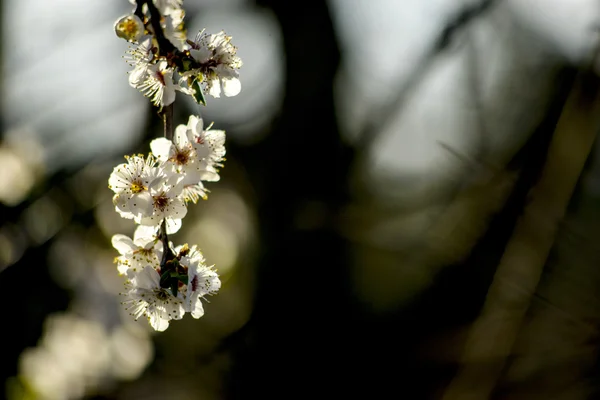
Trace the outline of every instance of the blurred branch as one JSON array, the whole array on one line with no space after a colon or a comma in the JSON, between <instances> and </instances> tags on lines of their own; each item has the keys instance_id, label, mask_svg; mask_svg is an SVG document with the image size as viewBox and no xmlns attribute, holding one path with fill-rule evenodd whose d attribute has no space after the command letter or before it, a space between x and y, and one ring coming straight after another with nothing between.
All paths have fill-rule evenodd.
<instances>
[{"instance_id":1,"label":"blurred branch","mask_svg":"<svg viewBox=\"0 0 600 400\"><path fill-rule=\"evenodd\" d=\"M458 33L467 28L471 22L492 8L500 0L483 0L475 5L465 6L455 17L450 20L442 30L437 40L433 42L432 46L416 64L409 77L398 84L398 89L395 96L392 100L382 107L378 105L367 115L374 115L369 120L361 131L358 136L359 143L357 147L362 148L370 148L375 140L392 118L394 114L404 106L412 91L423 79L426 75L437 56L448 47L452 40Z\"/></svg>"},{"instance_id":2,"label":"blurred branch","mask_svg":"<svg viewBox=\"0 0 600 400\"><path fill-rule=\"evenodd\" d=\"M530 191L530 201L516 227L498 267L480 316L471 329L462 358L463 367L449 386L443 398L447 400L480 399L490 398L510 354L518 332L534 295L559 225L564 216L571 197L592 148L600 124L600 80L590 70L580 72L559 119L548 153L547 161L538 184Z\"/></svg>"}]
</instances>

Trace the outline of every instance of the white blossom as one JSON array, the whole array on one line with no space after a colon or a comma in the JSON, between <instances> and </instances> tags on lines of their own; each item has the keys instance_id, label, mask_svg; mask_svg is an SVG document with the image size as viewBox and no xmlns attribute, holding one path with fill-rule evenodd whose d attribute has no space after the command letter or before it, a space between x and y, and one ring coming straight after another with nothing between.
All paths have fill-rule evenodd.
<instances>
[{"instance_id":1,"label":"white blossom","mask_svg":"<svg viewBox=\"0 0 600 400\"><path fill-rule=\"evenodd\" d=\"M223 166L224 157L226 153L225 145L225 131L221 130L211 130L212 124L205 129L202 118L192 115L188 119L188 135L196 152L196 155L201 164L201 180L215 182L219 180L218 168Z\"/></svg>"},{"instance_id":2,"label":"white blossom","mask_svg":"<svg viewBox=\"0 0 600 400\"><path fill-rule=\"evenodd\" d=\"M133 14L129 14L122 17L117 20L114 25L115 32L117 36L131 42L136 42L144 33L145 28L143 23L138 16Z\"/></svg>"},{"instance_id":3,"label":"white blossom","mask_svg":"<svg viewBox=\"0 0 600 400\"><path fill-rule=\"evenodd\" d=\"M173 81L173 76L174 70L168 66L167 62L162 60L155 64L149 65L146 70L145 79L135 87L145 96L148 97L155 106L162 107L171 104L175 100L176 94L175 90L177 86Z\"/></svg>"},{"instance_id":4,"label":"white blossom","mask_svg":"<svg viewBox=\"0 0 600 400\"><path fill-rule=\"evenodd\" d=\"M201 301L205 296L216 294L221 286L221 282L217 273L212 266L207 266L203 255L195 245L190 248L186 244L175 249L176 253L181 253L183 250L184 255L180 257L179 263L187 269L188 273L188 280L185 299L185 310L191 314L196 319L204 316L204 309Z\"/></svg>"},{"instance_id":5,"label":"white blossom","mask_svg":"<svg viewBox=\"0 0 600 400\"><path fill-rule=\"evenodd\" d=\"M167 226L167 233L169 234L177 232L181 226L180 220L186 215L187 211L186 205L182 197L183 185L182 180L183 176L174 169L167 167L162 170L166 172L166 179L159 185L155 185L150 188L151 202L152 212L148 215L137 215L134 221L142 225L153 226L159 226L164 219Z\"/></svg>"},{"instance_id":6,"label":"white blossom","mask_svg":"<svg viewBox=\"0 0 600 400\"><path fill-rule=\"evenodd\" d=\"M187 213L187 204L206 197L208 191L203 184L220 180L219 171L225 160L225 131L211 129L212 124L205 128L201 116L190 115L186 124L179 125L165 137L151 140L149 155L125 156L127 162L115 166L107 183L113 192L113 205L121 217L133 220L137 225L132 238L123 234L114 234L110 241L119 254L115 259L119 274L126 277L123 305L135 319L145 316L156 331L165 331L172 320L179 320L188 311L196 320L204 315L203 300L221 290L221 280L213 265L208 266L202 253L196 245L174 247L167 236L178 232ZM183 0L159 0L145 1L140 10L135 0L128 0L135 6L135 13L121 17L114 25L116 35L131 42L125 57L131 67L128 76L129 85L138 90L160 109L175 102L176 90L193 97L197 102L206 105L204 93L216 97L237 95L241 89L238 71L243 64L225 31L213 34L198 33L194 42L187 39L184 19ZM164 37L179 50L159 49L154 30L158 28L159 23ZM161 18L154 18L156 9ZM180 79L178 85L174 80L175 76Z\"/></svg>"},{"instance_id":7,"label":"white blossom","mask_svg":"<svg viewBox=\"0 0 600 400\"><path fill-rule=\"evenodd\" d=\"M178 320L182 318L185 312L183 295L178 291L176 298L169 289L160 287L160 275L152 266L148 265L138 273L135 274L125 283L127 300L122 302L130 313L136 320L143 315L147 318L151 326L158 331L163 331L167 329L171 320Z\"/></svg>"},{"instance_id":8,"label":"white blossom","mask_svg":"<svg viewBox=\"0 0 600 400\"><path fill-rule=\"evenodd\" d=\"M220 97L221 91L228 97L236 96L241 90L241 84L239 80L239 74L238 70L243 64L241 60L236 54L237 48L231 44L231 36L227 36L224 31L214 34L204 34L202 30L197 36L195 42L188 42L190 46L190 54L201 66L198 68L183 74L184 76L197 75L204 85L205 92L216 98Z\"/></svg>"},{"instance_id":9,"label":"white blossom","mask_svg":"<svg viewBox=\"0 0 600 400\"><path fill-rule=\"evenodd\" d=\"M131 156L125 156L127 163L123 163L116 166L110 176L108 181L109 187L115 193L113 200L116 210L123 218L132 219L138 217L151 215L153 208L152 204L153 200L149 189L158 184L164 179L164 175L156 165L156 160L152 155L148 155L145 159L143 155L139 154Z\"/></svg>"},{"instance_id":10,"label":"white blossom","mask_svg":"<svg viewBox=\"0 0 600 400\"><path fill-rule=\"evenodd\" d=\"M182 10L183 0L155 0L153 1L159 12L164 16L169 16L181 10Z\"/></svg>"},{"instance_id":11,"label":"white blossom","mask_svg":"<svg viewBox=\"0 0 600 400\"><path fill-rule=\"evenodd\" d=\"M145 35L139 39L139 42L134 47L129 49L125 57L126 61L134 68L128 72L128 80L131 87L138 88L148 77L149 69L154 58L152 35Z\"/></svg>"},{"instance_id":12,"label":"white blossom","mask_svg":"<svg viewBox=\"0 0 600 400\"><path fill-rule=\"evenodd\" d=\"M161 24L166 38L181 51L187 50L189 46L187 43L187 33L184 27L185 10L181 9L166 7L168 13L164 13L164 18Z\"/></svg>"},{"instance_id":13,"label":"white blossom","mask_svg":"<svg viewBox=\"0 0 600 400\"><path fill-rule=\"evenodd\" d=\"M121 234L114 234L111 240L113 247L119 252L120 256L115 259L120 276L121 275L137 273L147 265L149 265L156 269L160 269L160 261L162 257L162 243L155 234L151 234L148 230L146 226L139 225L135 232L132 239L125 235Z\"/></svg>"}]
</instances>

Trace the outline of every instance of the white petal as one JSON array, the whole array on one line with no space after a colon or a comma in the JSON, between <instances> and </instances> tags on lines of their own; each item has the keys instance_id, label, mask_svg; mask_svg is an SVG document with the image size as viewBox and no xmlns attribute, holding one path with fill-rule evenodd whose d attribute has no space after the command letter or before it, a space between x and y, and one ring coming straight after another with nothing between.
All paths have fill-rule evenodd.
<instances>
[{"instance_id":1,"label":"white petal","mask_svg":"<svg viewBox=\"0 0 600 400\"><path fill-rule=\"evenodd\" d=\"M189 130L196 136L202 133L203 131L203 120L201 117L194 115L190 115L188 121L187 126L188 130Z\"/></svg>"},{"instance_id":2,"label":"white petal","mask_svg":"<svg viewBox=\"0 0 600 400\"><path fill-rule=\"evenodd\" d=\"M151 240L155 240L157 237L157 230L155 227L140 225L138 225L134 233L133 238L134 243L138 244L138 240L146 243Z\"/></svg>"},{"instance_id":3,"label":"white petal","mask_svg":"<svg viewBox=\"0 0 600 400\"><path fill-rule=\"evenodd\" d=\"M187 126L182 124L181 124L176 127L174 134L174 140L176 147L180 150L184 148L189 144L189 140L187 134Z\"/></svg>"},{"instance_id":4,"label":"white petal","mask_svg":"<svg viewBox=\"0 0 600 400\"><path fill-rule=\"evenodd\" d=\"M117 269L120 275L126 275L128 272L130 268L128 265L120 263L117 267Z\"/></svg>"},{"instance_id":5,"label":"white petal","mask_svg":"<svg viewBox=\"0 0 600 400\"><path fill-rule=\"evenodd\" d=\"M165 304L165 309L169 318L177 320L182 318L185 313L185 310L182 299L178 293L178 298L171 297L169 301L169 304Z\"/></svg>"},{"instance_id":6,"label":"white petal","mask_svg":"<svg viewBox=\"0 0 600 400\"><path fill-rule=\"evenodd\" d=\"M144 63L144 64L139 63L135 66L133 70L129 71L128 78L129 85L137 89L139 85L147 79L148 71L148 65Z\"/></svg>"},{"instance_id":7,"label":"white petal","mask_svg":"<svg viewBox=\"0 0 600 400\"><path fill-rule=\"evenodd\" d=\"M182 219L187 213L187 207L184 201L180 198L174 198L166 207L164 211L164 216L168 218L178 219Z\"/></svg>"},{"instance_id":8,"label":"white petal","mask_svg":"<svg viewBox=\"0 0 600 400\"><path fill-rule=\"evenodd\" d=\"M135 286L145 289L154 289L160 287L160 277L158 273L155 269L150 266L146 266L143 270L138 273L132 280Z\"/></svg>"},{"instance_id":9,"label":"white petal","mask_svg":"<svg viewBox=\"0 0 600 400\"><path fill-rule=\"evenodd\" d=\"M129 202L129 207L130 211L134 214L138 214L142 216L148 216L152 215L154 208L152 196L147 192L141 192L141 193L134 195Z\"/></svg>"},{"instance_id":10,"label":"white petal","mask_svg":"<svg viewBox=\"0 0 600 400\"><path fill-rule=\"evenodd\" d=\"M182 225L182 221L183 220L179 219L166 218L166 230L168 235L173 234L179 231Z\"/></svg>"},{"instance_id":11,"label":"white petal","mask_svg":"<svg viewBox=\"0 0 600 400\"><path fill-rule=\"evenodd\" d=\"M235 96L240 93L241 89L241 82L236 78L224 78L223 80L222 78L223 89L225 96L230 97L231 97Z\"/></svg>"},{"instance_id":12,"label":"white petal","mask_svg":"<svg viewBox=\"0 0 600 400\"><path fill-rule=\"evenodd\" d=\"M195 49L190 50L190 54L194 59L200 63L206 63L210 58L212 54L211 50L206 47L197 50Z\"/></svg>"},{"instance_id":13,"label":"white petal","mask_svg":"<svg viewBox=\"0 0 600 400\"><path fill-rule=\"evenodd\" d=\"M197 162L187 166L183 170L185 178L181 181L184 188L200 183L202 176L203 171L198 168L199 163Z\"/></svg>"},{"instance_id":14,"label":"white petal","mask_svg":"<svg viewBox=\"0 0 600 400\"><path fill-rule=\"evenodd\" d=\"M217 78L208 82L208 94L215 98L220 98L221 88L221 86L218 78Z\"/></svg>"},{"instance_id":15,"label":"white petal","mask_svg":"<svg viewBox=\"0 0 600 400\"><path fill-rule=\"evenodd\" d=\"M205 139L210 145L213 150L225 151L224 147L221 150L220 147L224 146L225 142L226 138L226 131L222 130L216 130L210 129L205 132Z\"/></svg>"},{"instance_id":16,"label":"white petal","mask_svg":"<svg viewBox=\"0 0 600 400\"><path fill-rule=\"evenodd\" d=\"M220 180L220 177L218 173L212 166L208 166L205 170L201 172L201 180L203 181L212 182L216 182Z\"/></svg>"},{"instance_id":17,"label":"white petal","mask_svg":"<svg viewBox=\"0 0 600 400\"><path fill-rule=\"evenodd\" d=\"M128 164L118 164L113 170L109 178L108 183L109 187L114 191L118 193L130 188L130 174L126 172L128 169Z\"/></svg>"},{"instance_id":18,"label":"white petal","mask_svg":"<svg viewBox=\"0 0 600 400\"><path fill-rule=\"evenodd\" d=\"M204 315L204 311L201 299L199 298L198 294L192 294L193 298L189 300L188 310L187 311L191 314L193 318L197 319L203 316Z\"/></svg>"},{"instance_id":19,"label":"white petal","mask_svg":"<svg viewBox=\"0 0 600 400\"><path fill-rule=\"evenodd\" d=\"M121 234L116 234L112 236L111 242L113 247L122 255L126 255L131 253L139 248L133 243L132 239L125 235Z\"/></svg>"},{"instance_id":20,"label":"white petal","mask_svg":"<svg viewBox=\"0 0 600 400\"><path fill-rule=\"evenodd\" d=\"M113 197L113 204L115 205L115 209L119 214L123 218L128 219L132 219L136 216L130 211L129 204L129 195L121 195L115 194Z\"/></svg>"},{"instance_id":21,"label":"white petal","mask_svg":"<svg viewBox=\"0 0 600 400\"><path fill-rule=\"evenodd\" d=\"M207 198L207 191L202 184L203 183L198 183L198 184L185 187L183 194L183 196L186 201L190 201L196 204L200 198L205 199Z\"/></svg>"},{"instance_id":22,"label":"white petal","mask_svg":"<svg viewBox=\"0 0 600 400\"><path fill-rule=\"evenodd\" d=\"M169 326L169 320L165 318L165 313L155 310L154 312L150 312L148 313L149 321L150 325L157 331L165 331Z\"/></svg>"},{"instance_id":23,"label":"white petal","mask_svg":"<svg viewBox=\"0 0 600 400\"><path fill-rule=\"evenodd\" d=\"M151 151L158 159L164 162L174 155L175 149L173 143L169 139L163 138L158 138L151 141L150 145Z\"/></svg>"},{"instance_id":24,"label":"white petal","mask_svg":"<svg viewBox=\"0 0 600 400\"><path fill-rule=\"evenodd\" d=\"M167 81L166 80L166 85L164 89L161 104L164 106L169 105L174 102L174 101L176 97L176 92L172 81ZM164 77L165 81L167 77L167 76Z\"/></svg>"}]
</instances>

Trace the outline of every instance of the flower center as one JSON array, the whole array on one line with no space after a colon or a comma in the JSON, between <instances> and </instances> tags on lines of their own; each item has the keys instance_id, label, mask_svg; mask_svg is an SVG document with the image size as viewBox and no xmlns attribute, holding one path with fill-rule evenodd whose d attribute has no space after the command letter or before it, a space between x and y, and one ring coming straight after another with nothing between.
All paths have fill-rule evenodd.
<instances>
[{"instance_id":1,"label":"flower center","mask_svg":"<svg viewBox=\"0 0 600 400\"><path fill-rule=\"evenodd\" d=\"M151 260L154 256L155 255L153 247L149 249L141 248L135 251L134 250L134 254L138 254L138 255L146 260Z\"/></svg>"},{"instance_id":2,"label":"flower center","mask_svg":"<svg viewBox=\"0 0 600 400\"><path fill-rule=\"evenodd\" d=\"M155 292L156 298L162 301L166 301L169 297L169 295L165 289L157 289L159 290L155 290Z\"/></svg>"},{"instance_id":3,"label":"flower center","mask_svg":"<svg viewBox=\"0 0 600 400\"><path fill-rule=\"evenodd\" d=\"M137 194L147 189L146 188L141 181L135 181L131 183L131 191L133 194Z\"/></svg>"},{"instance_id":4,"label":"flower center","mask_svg":"<svg viewBox=\"0 0 600 400\"><path fill-rule=\"evenodd\" d=\"M173 158L172 161L173 161L179 165L185 165L189 162L190 156L190 149L184 149L182 150L177 152Z\"/></svg>"},{"instance_id":5,"label":"flower center","mask_svg":"<svg viewBox=\"0 0 600 400\"><path fill-rule=\"evenodd\" d=\"M169 202L169 198L163 194L162 195L156 196L153 197L155 207L162 211L167 207Z\"/></svg>"},{"instance_id":6,"label":"flower center","mask_svg":"<svg viewBox=\"0 0 600 400\"><path fill-rule=\"evenodd\" d=\"M118 23L116 28L125 38L130 39L136 38L140 35L140 31L138 23L132 18L127 18Z\"/></svg>"}]
</instances>

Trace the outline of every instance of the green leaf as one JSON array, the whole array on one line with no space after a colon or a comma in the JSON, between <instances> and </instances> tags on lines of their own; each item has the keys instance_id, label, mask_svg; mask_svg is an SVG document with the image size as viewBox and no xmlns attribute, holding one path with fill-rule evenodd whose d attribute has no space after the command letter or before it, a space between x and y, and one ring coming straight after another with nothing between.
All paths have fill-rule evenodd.
<instances>
[{"instance_id":1,"label":"green leaf","mask_svg":"<svg viewBox=\"0 0 600 400\"><path fill-rule=\"evenodd\" d=\"M178 285L179 283L177 279L172 279L171 282L170 288L172 293L174 297L177 297L178 289Z\"/></svg>"},{"instance_id":2,"label":"green leaf","mask_svg":"<svg viewBox=\"0 0 600 400\"><path fill-rule=\"evenodd\" d=\"M194 92L193 96L196 102L205 106L206 106L206 102L200 83L198 79L194 79L192 83L191 87L194 91Z\"/></svg>"},{"instance_id":3,"label":"green leaf","mask_svg":"<svg viewBox=\"0 0 600 400\"><path fill-rule=\"evenodd\" d=\"M177 279L183 283L187 285L188 283L188 275L186 274L179 274L178 276L177 274Z\"/></svg>"}]
</instances>

